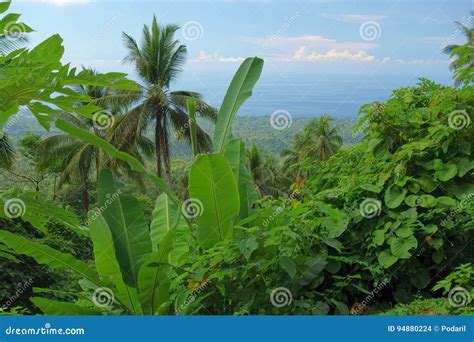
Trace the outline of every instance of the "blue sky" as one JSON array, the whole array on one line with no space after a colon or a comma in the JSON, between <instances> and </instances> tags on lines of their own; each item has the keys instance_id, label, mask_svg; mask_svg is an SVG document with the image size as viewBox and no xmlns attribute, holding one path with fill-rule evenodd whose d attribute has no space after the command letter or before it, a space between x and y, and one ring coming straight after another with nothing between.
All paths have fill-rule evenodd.
<instances>
[{"instance_id":1,"label":"blue sky","mask_svg":"<svg viewBox=\"0 0 474 342\"><path fill-rule=\"evenodd\" d=\"M161 23L173 23L182 27L177 36L188 48L188 59L183 76L178 82L177 86L210 94L210 102L219 102L225 90L221 85L228 81L244 57L258 55L266 60L261 84L279 85L296 93L305 93L308 98L325 92L329 95L338 90L341 96L335 101L352 101L356 109L360 101L368 101L366 94L382 90L384 97L392 88L415 83L417 78L423 76L445 84L451 82L451 73L448 68L449 57L441 53L442 47L449 43L463 42L462 35L456 28L453 21L469 22L469 10L473 7L470 0L435 0L431 1L403 0L345 1L318 0L306 1L143 1L39 0L33 1L13 0L12 11L23 13L23 20L37 31L31 35L31 44L36 43L55 33L61 33L67 51L63 60L77 66L92 66L101 71L125 71L135 78L132 67L121 62L126 53L121 37L122 30L139 39L143 25L151 22L154 13ZM267 88L262 87L257 89L257 100ZM364 89L365 93L357 93L358 89ZM368 89L367 81L373 83Z\"/></svg>"},{"instance_id":2,"label":"blue sky","mask_svg":"<svg viewBox=\"0 0 474 342\"><path fill-rule=\"evenodd\" d=\"M454 30L453 20L467 20L472 1L402 1L233 1L154 1L140 2L130 1L46 0L32 1L17 0L11 9L23 13L25 21L36 29L33 42L38 41L54 33L60 33L65 40L66 58L77 64L91 64L103 68L123 67L120 62L125 53L121 40L122 30L138 38L143 24L149 23L154 12L161 23L174 23L189 28L188 35L181 32L177 35L188 47L190 60L187 68L221 68L223 64L236 64L245 56L258 55L263 57L270 63L286 69L309 72L321 69L339 72L364 72L378 68L389 71L406 69L408 73L420 67L435 72L443 73L449 58L440 53L441 46L448 41L458 42L462 36ZM368 32L363 36L360 29L365 22Z\"/></svg>"}]
</instances>

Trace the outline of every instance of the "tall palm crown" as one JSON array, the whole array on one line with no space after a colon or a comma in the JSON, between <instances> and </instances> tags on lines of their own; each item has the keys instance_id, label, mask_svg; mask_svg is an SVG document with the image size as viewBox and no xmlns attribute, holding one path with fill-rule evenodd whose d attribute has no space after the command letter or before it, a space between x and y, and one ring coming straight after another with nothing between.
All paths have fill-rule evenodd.
<instances>
[{"instance_id":1,"label":"tall palm crown","mask_svg":"<svg viewBox=\"0 0 474 342\"><path fill-rule=\"evenodd\" d=\"M89 187L95 182L98 186L99 172L105 167L110 167L116 172L124 171L128 174L134 174L129 166L125 163L115 159L110 159L97 147L69 134L65 133L56 135L46 138L40 145L38 151L39 162L37 167L41 170L60 171L60 176L58 184L58 188L67 183L80 184L82 195L82 203L86 213L89 208ZM95 113L92 119L69 113L61 112L61 118L84 130L88 131L106 140L110 140L110 135L114 122L120 121L122 113L127 111L130 102L134 100L134 93L97 86L79 86L76 90L80 93L86 94L94 101L90 103L99 105L106 110ZM151 141L145 137L139 136L135 145L122 146L122 150L142 161L142 154L148 155L151 150ZM84 69L93 74L98 73L91 69Z\"/></svg>"},{"instance_id":2,"label":"tall palm crown","mask_svg":"<svg viewBox=\"0 0 474 342\"><path fill-rule=\"evenodd\" d=\"M467 40L466 44L460 45L452 44L446 46L442 51L455 59L450 63L450 67L454 72L455 85L459 85L463 83L468 85L474 82L474 28L470 28L459 22L455 22L458 30L463 33ZM470 18L474 18L474 11L470 11Z\"/></svg>"},{"instance_id":3,"label":"tall palm crown","mask_svg":"<svg viewBox=\"0 0 474 342\"><path fill-rule=\"evenodd\" d=\"M306 126L303 132L296 135L293 143L294 149L283 151L282 154L286 159L286 164L294 164L303 161L308 158L319 160L326 160L337 152L342 145L343 141L336 126L331 127L332 118L323 114L320 118L311 120Z\"/></svg>"},{"instance_id":4,"label":"tall palm crown","mask_svg":"<svg viewBox=\"0 0 474 342\"><path fill-rule=\"evenodd\" d=\"M280 161L271 154L261 154L257 148L256 144L254 143L251 149L247 150L247 158L249 167L254 183L256 189L260 197L267 195L277 196L283 194L290 181L288 174L281 164Z\"/></svg>"},{"instance_id":5,"label":"tall palm crown","mask_svg":"<svg viewBox=\"0 0 474 342\"><path fill-rule=\"evenodd\" d=\"M215 120L218 112L204 102L200 94L188 91L170 91L170 85L181 72L186 59L187 52L186 47L175 38L175 34L179 27L174 25L160 26L154 16L151 27L144 25L141 44L128 34L123 33L123 37L128 53L125 61L134 65L143 84L142 97L117 125L113 134L112 140L120 140L122 144L129 144L136 140L148 127L150 123L154 123L155 150L157 175L161 177L163 169L168 177L170 177L170 160L169 137L170 126L174 128L176 139L186 138L190 142L189 119L186 111L188 99L196 102L197 115L203 117ZM211 144L210 137L198 126L197 131L198 141L200 149L207 149Z\"/></svg>"}]
</instances>

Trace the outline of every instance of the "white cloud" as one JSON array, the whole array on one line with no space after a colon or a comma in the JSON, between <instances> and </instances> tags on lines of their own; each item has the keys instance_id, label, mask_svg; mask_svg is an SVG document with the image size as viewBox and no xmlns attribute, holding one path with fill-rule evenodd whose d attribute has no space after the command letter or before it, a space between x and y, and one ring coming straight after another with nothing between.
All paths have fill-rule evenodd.
<instances>
[{"instance_id":1,"label":"white cloud","mask_svg":"<svg viewBox=\"0 0 474 342\"><path fill-rule=\"evenodd\" d=\"M280 50L293 50L302 46L312 49L323 51L326 51L331 49L355 51L364 50L369 50L375 48L377 45L371 42L347 41L338 42L337 40L328 38L318 35L310 35L286 37L274 35L263 38L247 38L246 41L260 45L265 48L272 48Z\"/></svg>"},{"instance_id":2,"label":"white cloud","mask_svg":"<svg viewBox=\"0 0 474 342\"><path fill-rule=\"evenodd\" d=\"M333 49L323 53L317 53L315 52L307 53L307 48L303 46L296 50L293 54L289 56L273 57L274 60L281 61L289 61L312 62L325 62L347 60L345 61L364 62L374 62L377 60L375 56L370 55L365 51L360 50L360 51L354 53L348 50L337 50Z\"/></svg>"},{"instance_id":3,"label":"white cloud","mask_svg":"<svg viewBox=\"0 0 474 342\"><path fill-rule=\"evenodd\" d=\"M239 56L236 57L232 56L224 56L216 53L210 54L205 51L201 50L198 58L192 59L191 58L191 62L198 62L202 63L207 62L223 62L232 63L241 62L245 59L244 58Z\"/></svg>"},{"instance_id":4,"label":"white cloud","mask_svg":"<svg viewBox=\"0 0 474 342\"><path fill-rule=\"evenodd\" d=\"M332 15L325 13L321 15L326 18L342 22L358 24L361 24L367 21L374 21L378 22L382 21L387 18L387 17L383 15L379 15L357 14L346 14Z\"/></svg>"},{"instance_id":5,"label":"white cloud","mask_svg":"<svg viewBox=\"0 0 474 342\"><path fill-rule=\"evenodd\" d=\"M259 55L265 60L269 62L292 63L316 63L339 62L374 63L388 65L395 65L399 64L412 65L425 65L448 64L450 61L443 59L394 59L390 57L377 58L376 56L370 54L366 51L361 50L353 52L347 49L343 50L332 49L324 52L309 51L306 46L301 46L289 54ZM239 63L243 61L244 57L226 56L216 53L210 54L205 51L201 51L198 57L191 60L191 62L198 63L212 62L235 63Z\"/></svg>"}]
</instances>

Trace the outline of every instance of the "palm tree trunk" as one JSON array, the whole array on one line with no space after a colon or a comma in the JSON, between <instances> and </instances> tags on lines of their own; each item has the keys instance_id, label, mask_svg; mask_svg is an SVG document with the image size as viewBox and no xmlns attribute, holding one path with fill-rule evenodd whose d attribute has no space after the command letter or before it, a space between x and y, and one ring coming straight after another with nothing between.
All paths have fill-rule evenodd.
<instances>
[{"instance_id":1,"label":"palm tree trunk","mask_svg":"<svg viewBox=\"0 0 474 342\"><path fill-rule=\"evenodd\" d=\"M97 148L96 149L96 183L97 195L99 192L99 185L101 166L101 149Z\"/></svg>"},{"instance_id":2,"label":"palm tree trunk","mask_svg":"<svg viewBox=\"0 0 474 342\"><path fill-rule=\"evenodd\" d=\"M86 214L86 216L89 210L89 203L88 188L88 184L87 179L84 179L83 183L82 192L82 201L83 207L85 211Z\"/></svg>"},{"instance_id":3,"label":"palm tree trunk","mask_svg":"<svg viewBox=\"0 0 474 342\"><path fill-rule=\"evenodd\" d=\"M55 201L56 197L57 180L58 175L55 172L54 179L53 188L52 201Z\"/></svg>"},{"instance_id":4,"label":"palm tree trunk","mask_svg":"<svg viewBox=\"0 0 474 342\"><path fill-rule=\"evenodd\" d=\"M162 170L161 163L161 146L160 142L161 128L161 119L160 121L161 113L161 109L156 112L155 134L155 143L156 161L157 175L160 179L162 174L161 172Z\"/></svg>"},{"instance_id":5,"label":"palm tree trunk","mask_svg":"<svg viewBox=\"0 0 474 342\"><path fill-rule=\"evenodd\" d=\"M165 114L161 117L163 118L162 129L162 138L163 154L164 166L166 175L169 182L171 182L170 158L169 143L168 139L167 122L167 118Z\"/></svg>"}]
</instances>

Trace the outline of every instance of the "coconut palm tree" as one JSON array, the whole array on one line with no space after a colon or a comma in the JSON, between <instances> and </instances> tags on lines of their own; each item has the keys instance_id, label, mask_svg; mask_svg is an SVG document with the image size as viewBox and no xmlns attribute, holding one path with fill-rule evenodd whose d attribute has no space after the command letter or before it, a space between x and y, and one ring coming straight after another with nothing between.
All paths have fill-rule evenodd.
<instances>
[{"instance_id":1,"label":"coconut palm tree","mask_svg":"<svg viewBox=\"0 0 474 342\"><path fill-rule=\"evenodd\" d=\"M323 161L328 159L337 152L342 145L343 141L336 126L331 127L331 122L333 119L328 116L324 115L316 119L314 119L309 122L302 133L295 135L294 148L298 157L298 161L302 161L308 158L310 158Z\"/></svg>"},{"instance_id":2,"label":"coconut palm tree","mask_svg":"<svg viewBox=\"0 0 474 342\"><path fill-rule=\"evenodd\" d=\"M196 104L197 116L203 117L215 120L218 112L204 102L200 94L188 91L170 91L171 84L180 74L186 59L187 49L174 37L179 26L172 25L160 26L154 15L151 27L145 25L143 29L142 40L140 44L130 35L123 33L124 42L128 52L125 61L134 65L142 84L142 98L120 121L116 126L112 137L112 141L129 144L137 140L148 127L150 123L154 123L153 133L155 138L154 145L157 175L161 178L163 170L170 179L170 159L169 138L170 130L174 129L176 138L190 141L189 118L186 112L187 100L194 100ZM198 126L197 131L199 147L201 150L209 148L211 144L210 137Z\"/></svg>"},{"instance_id":3,"label":"coconut palm tree","mask_svg":"<svg viewBox=\"0 0 474 342\"><path fill-rule=\"evenodd\" d=\"M251 174L257 191L260 197L267 195L277 196L283 194L290 184L290 179L287 172L283 168L283 166L280 161L274 155L265 153L261 154L255 144L253 144L251 149L247 150L247 158Z\"/></svg>"},{"instance_id":4,"label":"coconut palm tree","mask_svg":"<svg viewBox=\"0 0 474 342\"><path fill-rule=\"evenodd\" d=\"M56 187L60 189L64 184L69 183L79 184L82 194L82 204L86 214L89 209L89 189L94 182L98 187L99 173L106 166L118 173L124 172L139 181L138 175L132 171L126 163L110 158L97 147L69 134L58 134L45 139L40 145L38 151L39 158L38 165L39 170L48 170L54 172L59 172L60 176ZM120 120L122 114L128 110L130 103L136 100L136 94L95 86L81 86L76 89L79 93L87 94L93 101L90 103L99 105L105 109L94 114L92 119L74 114L62 112L60 117L65 120L82 129L90 132L106 140L110 140L110 134L116 121ZM152 141L143 136L139 136L135 145L128 144L122 146L121 150L130 154L143 162L143 155L149 155L152 150ZM97 73L91 69L84 69L93 74Z\"/></svg>"},{"instance_id":5,"label":"coconut palm tree","mask_svg":"<svg viewBox=\"0 0 474 342\"><path fill-rule=\"evenodd\" d=\"M461 84L471 84L474 80L474 28L470 28L459 22L455 22L456 25L459 31L463 33L467 40L466 44L460 45L452 44L446 46L442 51L454 59L450 64L450 69L454 71L454 75L455 85L458 86ZM470 18L474 18L474 11L470 11Z\"/></svg>"}]
</instances>

